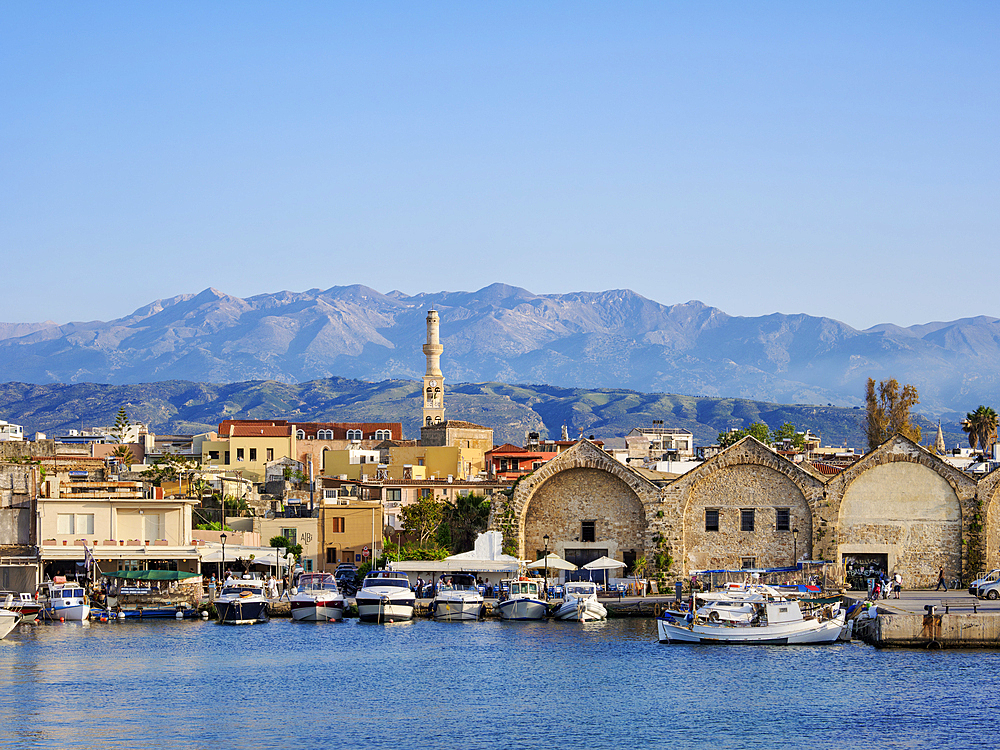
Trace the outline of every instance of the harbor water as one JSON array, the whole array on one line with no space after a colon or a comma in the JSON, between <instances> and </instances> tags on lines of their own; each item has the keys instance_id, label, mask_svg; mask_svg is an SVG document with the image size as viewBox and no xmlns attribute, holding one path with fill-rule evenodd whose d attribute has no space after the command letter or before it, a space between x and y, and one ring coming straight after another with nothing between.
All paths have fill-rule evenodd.
<instances>
[{"instance_id":1,"label":"harbor water","mask_svg":"<svg viewBox=\"0 0 1000 750\"><path fill-rule=\"evenodd\" d=\"M633 619L586 624L555 622L443 623L424 620L380 626L357 623L307 624L278 619L262 625L228 627L209 622L40 623L21 627L0 644L0 748L536 748L545 747L840 748L844 747L923 748L974 746L992 734L994 696L1000 693L1000 651L880 651L857 643L818 647L712 647L659 645L653 620Z\"/></svg>"}]
</instances>

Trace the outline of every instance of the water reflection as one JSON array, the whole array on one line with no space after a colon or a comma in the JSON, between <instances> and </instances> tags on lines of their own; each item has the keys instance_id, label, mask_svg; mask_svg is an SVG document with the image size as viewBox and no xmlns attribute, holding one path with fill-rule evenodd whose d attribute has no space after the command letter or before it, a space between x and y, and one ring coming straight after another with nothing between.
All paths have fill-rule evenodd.
<instances>
[{"instance_id":1,"label":"water reflection","mask_svg":"<svg viewBox=\"0 0 1000 750\"><path fill-rule=\"evenodd\" d=\"M348 622L315 626L276 619L268 624L229 629L207 622L77 623L25 626L0 645L0 746L33 748L344 747L535 747L559 744L584 747L842 747L876 743L882 747L964 746L979 741L981 728L988 725L990 706L979 698L998 689L1000 657L996 652L937 652L877 651L855 643L823 647L694 647L657 645L654 622L641 619L591 623L493 621L467 624L420 621L384 626Z\"/></svg>"}]
</instances>

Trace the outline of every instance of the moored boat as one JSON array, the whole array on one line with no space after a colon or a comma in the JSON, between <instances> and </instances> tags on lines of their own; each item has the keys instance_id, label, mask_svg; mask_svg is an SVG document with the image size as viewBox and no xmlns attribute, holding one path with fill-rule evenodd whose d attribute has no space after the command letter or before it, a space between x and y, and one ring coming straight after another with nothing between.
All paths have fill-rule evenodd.
<instances>
[{"instance_id":1,"label":"moored boat","mask_svg":"<svg viewBox=\"0 0 1000 750\"><path fill-rule=\"evenodd\" d=\"M497 606L501 618L509 620L543 620L547 615L548 607L546 602L541 598L540 588L541 584L540 580L523 577L509 581L509 592L506 598L499 602Z\"/></svg>"},{"instance_id":2,"label":"moored boat","mask_svg":"<svg viewBox=\"0 0 1000 750\"><path fill-rule=\"evenodd\" d=\"M329 573L303 573L299 579L296 591L290 599L291 618L296 621L323 622L343 620L345 601L338 588L335 576Z\"/></svg>"},{"instance_id":3,"label":"moored boat","mask_svg":"<svg viewBox=\"0 0 1000 750\"><path fill-rule=\"evenodd\" d=\"M20 614L24 623L34 622L37 618L42 609L42 605L29 593L20 592L0 591L0 602L7 601L10 596L8 604L3 605L5 608Z\"/></svg>"},{"instance_id":4,"label":"moored boat","mask_svg":"<svg viewBox=\"0 0 1000 750\"><path fill-rule=\"evenodd\" d=\"M568 620L584 622L602 620L607 617L607 609L598 601L596 584L589 581L578 581L574 582L566 582L564 590L564 599L562 605L555 611L554 618L561 620Z\"/></svg>"},{"instance_id":5,"label":"moored boat","mask_svg":"<svg viewBox=\"0 0 1000 750\"><path fill-rule=\"evenodd\" d=\"M659 643L748 644L784 645L789 644L831 644L840 637L844 624L844 614L839 607L824 608L811 615L804 615L797 601L777 600L744 603L753 609L753 615L748 621L742 618L722 620L721 616L710 619L700 614L705 608L688 620L679 620L668 614L664 614L657 618ZM708 607L709 617L719 613L719 609Z\"/></svg>"},{"instance_id":6,"label":"moored boat","mask_svg":"<svg viewBox=\"0 0 1000 750\"><path fill-rule=\"evenodd\" d=\"M379 623L412 620L415 601L415 594L411 591L406 573L387 570L374 570L369 572L356 596L356 600L360 621L365 622L375 622Z\"/></svg>"},{"instance_id":7,"label":"moored boat","mask_svg":"<svg viewBox=\"0 0 1000 750\"><path fill-rule=\"evenodd\" d=\"M52 580L42 584L42 595L39 600L42 605L41 616L47 619L71 621L84 621L88 619L91 607L85 591L82 585L74 581L67 581L65 577L57 576Z\"/></svg>"},{"instance_id":8,"label":"moored boat","mask_svg":"<svg viewBox=\"0 0 1000 750\"><path fill-rule=\"evenodd\" d=\"M229 582L214 602L220 624L251 624L259 622L267 622L269 618L269 603L263 592L263 582L258 579L244 579Z\"/></svg>"},{"instance_id":9,"label":"moored boat","mask_svg":"<svg viewBox=\"0 0 1000 750\"><path fill-rule=\"evenodd\" d=\"M23 619L20 613L7 607L14 601L13 594L8 594L4 603L4 607L0 609L0 639L5 638Z\"/></svg>"},{"instance_id":10,"label":"moored boat","mask_svg":"<svg viewBox=\"0 0 1000 750\"><path fill-rule=\"evenodd\" d=\"M456 573L444 577L438 585L437 593L430 606L431 611L435 619L442 620L479 620L484 616L485 608L483 597L478 589L475 576L467 573Z\"/></svg>"}]
</instances>

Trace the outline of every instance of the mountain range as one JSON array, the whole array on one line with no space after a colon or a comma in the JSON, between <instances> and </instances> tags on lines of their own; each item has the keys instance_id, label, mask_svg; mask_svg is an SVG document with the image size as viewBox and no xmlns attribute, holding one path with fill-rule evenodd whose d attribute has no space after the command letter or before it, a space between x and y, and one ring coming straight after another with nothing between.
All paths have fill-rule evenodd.
<instances>
[{"instance_id":1,"label":"mountain range","mask_svg":"<svg viewBox=\"0 0 1000 750\"><path fill-rule=\"evenodd\" d=\"M548 384L561 388L618 389L795 404L861 405L866 377L892 378L918 386L922 415L954 421L980 404L1000 404L1000 320L986 316L904 327L886 324L860 331L833 319L795 313L740 318L696 301L666 306L627 290L543 295L496 283L475 292L383 293L358 285L259 295L243 299L212 289L153 302L127 316L107 322L0 324L0 381L31 383L87 383L130 384L177 380L216 384L271 380L291 384L339 377L374 382L418 379L424 372L425 315L428 308L440 311L445 382Z\"/></svg>"}]
</instances>

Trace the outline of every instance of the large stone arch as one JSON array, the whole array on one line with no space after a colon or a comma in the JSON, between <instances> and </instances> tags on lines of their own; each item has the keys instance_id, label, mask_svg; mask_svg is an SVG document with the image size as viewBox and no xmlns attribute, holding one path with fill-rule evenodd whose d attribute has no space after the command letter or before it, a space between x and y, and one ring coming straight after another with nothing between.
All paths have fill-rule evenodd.
<instances>
[{"instance_id":1,"label":"large stone arch","mask_svg":"<svg viewBox=\"0 0 1000 750\"><path fill-rule=\"evenodd\" d=\"M1000 470L994 470L980 480L977 487L977 502L978 512L977 517L970 525L972 532L978 532L981 540L981 558L975 567L985 571L1000 568Z\"/></svg>"},{"instance_id":2,"label":"large stone arch","mask_svg":"<svg viewBox=\"0 0 1000 750\"><path fill-rule=\"evenodd\" d=\"M727 449L669 485L664 494L666 505L681 522L674 536L674 546L679 550L684 574L702 568L739 568L744 558L752 558L758 567L779 567L791 565L796 559L812 558L815 534L814 509L822 497L824 482L749 436ZM742 531L742 511L753 509L754 531ZM706 513L709 509L718 511L719 526L717 531L708 531ZM789 520L787 530L778 530L778 509L788 511Z\"/></svg>"},{"instance_id":3,"label":"large stone arch","mask_svg":"<svg viewBox=\"0 0 1000 750\"><path fill-rule=\"evenodd\" d=\"M939 569L944 568L948 577L965 574L970 522L976 514L976 483L961 472L907 438L897 435L833 478L827 485L829 516L836 521L837 535L826 552L839 564L863 556L884 556L888 573L899 572L904 576L904 585L915 587L934 585Z\"/></svg>"},{"instance_id":4,"label":"large stone arch","mask_svg":"<svg viewBox=\"0 0 1000 750\"><path fill-rule=\"evenodd\" d=\"M536 551L544 549L544 535L549 534L549 550L562 554L568 549L591 548L607 549L609 556L622 560L624 552L635 551L636 555L650 554L652 550L649 528L649 518L659 500L658 488L653 484L585 439L564 452L518 483L510 502L510 512L516 525L518 556L534 560ZM595 543L580 542L583 520L596 520Z\"/></svg>"}]
</instances>

